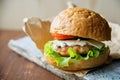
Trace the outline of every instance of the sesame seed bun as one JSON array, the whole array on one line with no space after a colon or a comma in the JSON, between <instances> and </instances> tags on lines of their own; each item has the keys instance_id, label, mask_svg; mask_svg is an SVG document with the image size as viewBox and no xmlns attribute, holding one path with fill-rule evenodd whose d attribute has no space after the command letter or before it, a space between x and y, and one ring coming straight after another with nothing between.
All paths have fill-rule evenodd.
<instances>
[{"instance_id":1,"label":"sesame seed bun","mask_svg":"<svg viewBox=\"0 0 120 80\"><path fill-rule=\"evenodd\" d=\"M112 40L111 39L111 29L108 24L108 23L102 16L95 12L84 8L74 7L76 8L69 8L65 10L64 10L57 15L54 19L51 25L50 32L53 33L68 35L76 36L85 38L89 38L94 39L98 41Z\"/></svg>"}]
</instances>

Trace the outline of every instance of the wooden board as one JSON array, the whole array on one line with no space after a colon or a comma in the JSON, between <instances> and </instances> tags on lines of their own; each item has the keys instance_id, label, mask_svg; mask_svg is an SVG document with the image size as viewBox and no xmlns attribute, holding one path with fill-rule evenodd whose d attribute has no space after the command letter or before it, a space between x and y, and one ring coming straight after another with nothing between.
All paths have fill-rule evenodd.
<instances>
[{"instance_id":1,"label":"wooden board","mask_svg":"<svg viewBox=\"0 0 120 80\"><path fill-rule=\"evenodd\" d=\"M9 49L7 45L9 40L12 39L17 39L21 37L25 36L24 32L20 31L10 31L0 30L0 80L63 80L60 78L48 71L33 63L29 61L18 55L13 51Z\"/></svg>"}]
</instances>

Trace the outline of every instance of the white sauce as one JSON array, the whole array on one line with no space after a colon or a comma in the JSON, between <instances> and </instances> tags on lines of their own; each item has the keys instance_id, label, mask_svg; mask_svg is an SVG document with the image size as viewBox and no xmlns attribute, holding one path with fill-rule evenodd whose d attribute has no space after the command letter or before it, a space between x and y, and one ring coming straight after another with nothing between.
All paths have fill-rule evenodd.
<instances>
[{"instance_id":1,"label":"white sauce","mask_svg":"<svg viewBox=\"0 0 120 80\"><path fill-rule=\"evenodd\" d=\"M87 44L87 41L84 41L79 39L77 40L63 40L65 41L59 40L54 40L50 42L53 42L53 46L52 46L54 50L57 50L58 47L73 46L78 45L83 46Z\"/></svg>"},{"instance_id":2,"label":"white sauce","mask_svg":"<svg viewBox=\"0 0 120 80\"><path fill-rule=\"evenodd\" d=\"M53 46L52 46L55 51L56 51L58 47L72 46L79 45L80 46L84 46L88 44L96 47L99 49L101 49L104 45L105 47L105 44L94 40L83 40L77 39L79 40L54 40L50 42L53 42Z\"/></svg>"}]
</instances>

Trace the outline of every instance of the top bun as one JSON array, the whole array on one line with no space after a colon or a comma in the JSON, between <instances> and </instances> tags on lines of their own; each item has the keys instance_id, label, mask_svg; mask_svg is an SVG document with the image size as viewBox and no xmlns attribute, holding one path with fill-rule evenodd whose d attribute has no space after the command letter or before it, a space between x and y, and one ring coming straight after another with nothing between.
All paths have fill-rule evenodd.
<instances>
[{"instance_id":1,"label":"top bun","mask_svg":"<svg viewBox=\"0 0 120 80\"><path fill-rule=\"evenodd\" d=\"M89 38L94 39L100 41L111 40L111 28L109 26L107 21L101 16L97 13L93 11L83 8L80 8L76 7L74 8L69 8L65 10L64 10L55 17L51 25L50 32L53 33L68 35L76 36L84 38Z\"/></svg>"}]
</instances>

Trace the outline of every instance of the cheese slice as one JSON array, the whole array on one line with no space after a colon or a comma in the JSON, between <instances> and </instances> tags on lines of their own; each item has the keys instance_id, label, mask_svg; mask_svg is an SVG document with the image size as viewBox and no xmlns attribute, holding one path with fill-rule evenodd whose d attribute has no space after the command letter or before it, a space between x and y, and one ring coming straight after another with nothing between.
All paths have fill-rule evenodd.
<instances>
[{"instance_id":1,"label":"cheese slice","mask_svg":"<svg viewBox=\"0 0 120 80\"><path fill-rule=\"evenodd\" d=\"M87 40L88 44L92 45L93 46L98 48L99 49L100 49L105 46L105 44L101 42L95 40L89 39L91 40Z\"/></svg>"}]
</instances>

